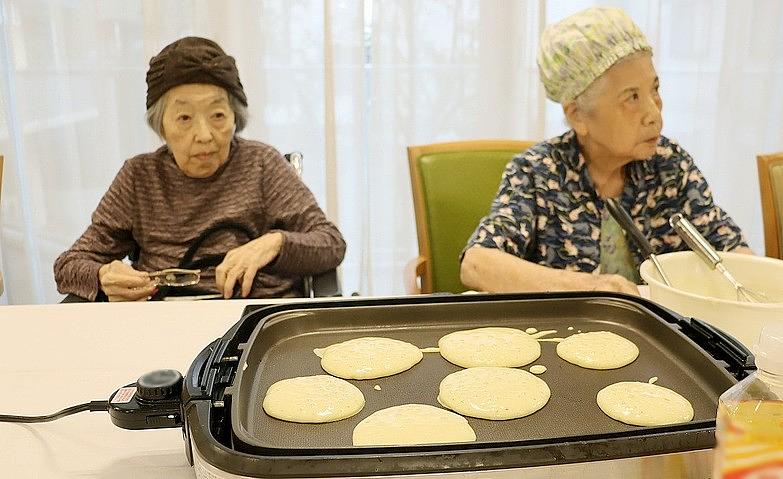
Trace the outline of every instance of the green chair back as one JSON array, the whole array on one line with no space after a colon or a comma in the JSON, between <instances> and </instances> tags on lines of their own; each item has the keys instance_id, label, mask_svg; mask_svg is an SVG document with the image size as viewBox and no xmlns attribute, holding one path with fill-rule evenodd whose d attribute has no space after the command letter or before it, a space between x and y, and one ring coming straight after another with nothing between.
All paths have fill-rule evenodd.
<instances>
[{"instance_id":1,"label":"green chair back","mask_svg":"<svg viewBox=\"0 0 783 479\"><path fill-rule=\"evenodd\" d=\"M534 144L533 142L510 141L476 141L424 146L421 154L410 158L414 185L414 201L416 208L420 255L427 258L426 270L428 278L423 278L422 292L447 292L458 293L466 290L459 277L459 256L482 217L489 213L492 201L497 193L505 167L512 158ZM419 182L418 199L415 182Z\"/></svg>"}]
</instances>

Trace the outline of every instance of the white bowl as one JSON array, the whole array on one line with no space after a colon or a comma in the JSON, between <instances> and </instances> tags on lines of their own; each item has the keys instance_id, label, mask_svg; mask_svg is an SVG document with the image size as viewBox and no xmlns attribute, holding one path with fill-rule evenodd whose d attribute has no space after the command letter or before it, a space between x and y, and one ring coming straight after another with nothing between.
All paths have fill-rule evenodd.
<instances>
[{"instance_id":1,"label":"white bowl","mask_svg":"<svg viewBox=\"0 0 783 479\"><path fill-rule=\"evenodd\" d=\"M651 261L645 260L640 268L641 278L648 284L652 300L682 315L703 320L729 333L749 348L756 344L763 326L772 323L783 324L783 261L770 258L734 253L719 253L725 265L738 281L748 288L765 293L774 303L751 303L738 301L734 288L719 272L712 270L691 251L661 254L657 258L673 286L665 285Z\"/></svg>"}]
</instances>

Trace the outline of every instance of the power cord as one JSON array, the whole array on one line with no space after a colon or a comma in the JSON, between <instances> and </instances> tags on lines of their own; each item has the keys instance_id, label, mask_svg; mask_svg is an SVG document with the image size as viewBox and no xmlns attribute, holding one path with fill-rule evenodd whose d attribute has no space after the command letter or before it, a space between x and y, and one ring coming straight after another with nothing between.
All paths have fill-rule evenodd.
<instances>
[{"instance_id":1,"label":"power cord","mask_svg":"<svg viewBox=\"0 0 783 479\"><path fill-rule=\"evenodd\" d=\"M107 412L109 407L109 401L91 401L91 402L73 406L64 409L58 412L49 415L35 416L0 415L0 422L21 423L39 423L52 421L84 411L97 412Z\"/></svg>"}]
</instances>

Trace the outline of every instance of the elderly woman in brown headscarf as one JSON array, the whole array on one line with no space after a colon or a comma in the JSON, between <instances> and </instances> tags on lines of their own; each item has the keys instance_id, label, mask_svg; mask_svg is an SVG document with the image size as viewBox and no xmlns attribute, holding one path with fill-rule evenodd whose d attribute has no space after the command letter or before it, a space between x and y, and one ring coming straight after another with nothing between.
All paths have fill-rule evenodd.
<instances>
[{"instance_id":1,"label":"elderly woman in brown headscarf","mask_svg":"<svg viewBox=\"0 0 783 479\"><path fill-rule=\"evenodd\" d=\"M195 256L194 245L200 257L225 257L217 266L202 272L200 288L229 296L266 297L298 295L302 277L334 269L343 259L346 244L338 230L325 216L312 195L280 153L271 146L237 136L247 123L247 99L234 61L212 40L187 36L167 46L151 60L147 76L147 119L151 128L166 142L160 149L127 160L99 204L85 233L55 261L54 272L59 291L94 300L104 295L113 301L148 299L157 289L148 272L179 266L183 258ZM133 257L130 265L120 260L129 255Z\"/></svg>"}]
</instances>

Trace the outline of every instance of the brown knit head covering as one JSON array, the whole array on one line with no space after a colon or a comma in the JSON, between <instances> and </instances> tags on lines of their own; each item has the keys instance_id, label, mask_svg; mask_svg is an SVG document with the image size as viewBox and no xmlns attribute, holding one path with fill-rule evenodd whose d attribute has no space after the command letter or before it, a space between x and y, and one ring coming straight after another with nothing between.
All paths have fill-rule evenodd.
<instances>
[{"instance_id":1,"label":"brown knit head covering","mask_svg":"<svg viewBox=\"0 0 783 479\"><path fill-rule=\"evenodd\" d=\"M247 99L242 86L234 58L226 54L219 45L208 39L197 37L185 37L174 42L165 47L161 52L150 60L150 66L146 76L146 81L148 86L146 104L148 109L170 89L183 84L198 83L212 84L223 88L238 99L243 105L247 106Z\"/></svg>"}]
</instances>

